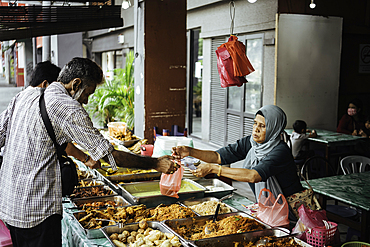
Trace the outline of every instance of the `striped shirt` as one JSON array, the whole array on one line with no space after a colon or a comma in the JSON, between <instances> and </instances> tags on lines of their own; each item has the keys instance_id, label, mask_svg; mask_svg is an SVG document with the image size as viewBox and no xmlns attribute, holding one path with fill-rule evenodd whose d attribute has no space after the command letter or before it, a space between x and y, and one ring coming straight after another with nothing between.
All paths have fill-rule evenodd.
<instances>
[{"instance_id":1,"label":"striped shirt","mask_svg":"<svg viewBox=\"0 0 370 247\"><path fill-rule=\"evenodd\" d=\"M4 147L3 154L3 163L0 169L0 218L4 221L13 226L21 228L30 228L39 224L49 216L55 214L62 214L61 176L55 148L44 126L39 107L39 99L42 88L28 87L13 98L8 107L0 116L0 147ZM116 165L111 153L114 148L100 133L93 125L87 113L78 101L73 99L61 83L55 81L45 91L45 101L47 112L53 127L58 144L74 141L87 150L94 160L98 160L108 155L114 169Z\"/></svg>"}]
</instances>

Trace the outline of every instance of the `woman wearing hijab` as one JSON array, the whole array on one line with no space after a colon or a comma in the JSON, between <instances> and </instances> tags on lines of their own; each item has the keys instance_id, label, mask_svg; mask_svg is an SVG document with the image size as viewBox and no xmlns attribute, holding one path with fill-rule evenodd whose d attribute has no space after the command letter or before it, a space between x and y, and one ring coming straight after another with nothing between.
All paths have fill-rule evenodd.
<instances>
[{"instance_id":1,"label":"woman wearing hijab","mask_svg":"<svg viewBox=\"0 0 370 247\"><path fill-rule=\"evenodd\" d=\"M199 177L203 177L211 173L226 177L237 181L248 182L257 199L261 189L266 188L270 190L276 197L280 192L286 197L303 190L297 174L296 166L290 149L285 142L280 139L280 135L284 131L287 122L285 113L279 107L272 105L268 105L259 109L255 116L252 135L243 138L234 143L215 151L201 150L184 146L179 146L172 149L173 155L177 160L189 156L194 157L208 163L203 163L198 166L196 170L192 171L195 176ZM245 159L243 168L236 168L222 167L221 165L233 163Z\"/></svg>"}]
</instances>

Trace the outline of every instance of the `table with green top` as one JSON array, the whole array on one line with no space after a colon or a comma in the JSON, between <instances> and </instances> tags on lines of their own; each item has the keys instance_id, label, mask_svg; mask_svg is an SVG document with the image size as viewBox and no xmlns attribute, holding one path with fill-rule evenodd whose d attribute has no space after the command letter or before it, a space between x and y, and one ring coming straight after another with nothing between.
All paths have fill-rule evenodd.
<instances>
[{"instance_id":1,"label":"table with green top","mask_svg":"<svg viewBox=\"0 0 370 247\"><path fill-rule=\"evenodd\" d=\"M309 141L315 143L319 145L323 145L325 149L325 159L330 160L332 148L333 149L337 147L349 147L349 149L353 148L356 143L361 139L363 139L363 137L359 136L354 136L327 130L319 129L314 129L317 133L317 137L312 137L308 138ZM285 129L286 132L290 135L292 134L293 130L294 129Z\"/></svg>"},{"instance_id":2,"label":"table with green top","mask_svg":"<svg viewBox=\"0 0 370 247\"><path fill-rule=\"evenodd\" d=\"M89 239L84 231L76 219L73 215L73 212L77 212L77 209L71 209L74 205L69 202L64 202L63 205L62 233L62 246L65 247L75 246L84 247L112 247L109 241L105 238ZM229 199L224 200L223 202L241 211L248 212L243 205L247 206L255 203L242 196L236 193L234 193L233 197Z\"/></svg>"},{"instance_id":3,"label":"table with green top","mask_svg":"<svg viewBox=\"0 0 370 247\"><path fill-rule=\"evenodd\" d=\"M347 204L361 210L361 222L357 222L347 218L343 218L327 211L327 216L331 221L342 223L355 229L361 232L361 240L366 241L370 241L370 172L364 172L360 173L354 173L346 175L340 175L309 180L308 181L315 193L319 194L321 206L325 209L326 207L326 202L327 198L334 199ZM302 185L308 189L308 185L302 180Z\"/></svg>"}]
</instances>

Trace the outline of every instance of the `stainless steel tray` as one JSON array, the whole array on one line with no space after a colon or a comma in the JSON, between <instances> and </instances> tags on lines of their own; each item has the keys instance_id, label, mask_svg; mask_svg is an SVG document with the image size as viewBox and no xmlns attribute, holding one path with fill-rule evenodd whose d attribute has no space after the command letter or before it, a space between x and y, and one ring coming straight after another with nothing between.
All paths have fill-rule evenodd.
<instances>
[{"instance_id":1,"label":"stainless steel tray","mask_svg":"<svg viewBox=\"0 0 370 247\"><path fill-rule=\"evenodd\" d=\"M126 147L130 147L134 145L135 144L140 141L140 138L126 141L123 141L113 137L111 137L114 143L118 145L122 145Z\"/></svg>"},{"instance_id":2,"label":"stainless steel tray","mask_svg":"<svg viewBox=\"0 0 370 247\"><path fill-rule=\"evenodd\" d=\"M189 179L182 179L182 185L180 190L178 194L179 198L176 198L162 195L160 192L160 188L159 181L153 181L132 183L123 185L119 184L117 186L121 188L123 197L131 203L134 204L145 204L148 208L157 206L162 203L165 204L170 204L175 203L179 200L187 199L192 197L196 198L200 198L204 197L205 188L199 184Z\"/></svg>"},{"instance_id":3,"label":"stainless steel tray","mask_svg":"<svg viewBox=\"0 0 370 247\"><path fill-rule=\"evenodd\" d=\"M186 241L190 242L194 242L195 241L188 240L179 234L173 229L176 229L178 225L179 226L184 226L188 228L191 228L193 224L202 225L202 226L206 224L206 222L212 220L213 216L200 216L196 217L190 218L171 220L167 220L163 221L163 222L167 228L168 227L173 231L175 232L178 237L183 239ZM265 226L265 229L269 229L272 227L253 217L248 214L239 211L237 212L231 213L218 215L217 220L218 221L224 218L231 216L240 216L248 218L253 219ZM236 235L238 234L233 234ZM210 239L212 238L207 238Z\"/></svg>"},{"instance_id":4,"label":"stainless steel tray","mask_svg":"<svg viewBox=\"0 0 370 247\"><path fill-rule=\"evenodd\" d=\"M215 197L205 197L203 198L187 199L179 202L179 204L189 207L200 204L204 202L213 201L219 201L219 199ZM223 203L225 206L229 208L231 212L230 213L234 212L238 212L239 211L235 208L227 204ZM200 215L200 213L199 213L194 210L193 211ZM207 215L210 215L215 214L213 213L209 214Z\"/></svg>"},{"instance_id":5,"label":"stainless steel tray","mask_svg":"<svg viewBox=\"0 0 370 247\"><path fill-rule=\"evenodd\" d=\"M290 233L282 230L283 229L278 229L272 228L274 229L267 229L259 231L250 232L237 234L233 234L229 235L210 238L197 240L198 241L190 241L194 246L203 247L220 247L218 246L227 247L234 247L236 242L240 243L239 246L243 246L243 244L247 244L251 241L255 241L259 239L259 237L266 236L274 236L278 237L281 236L285 236L289 234Z\"/></svg>"},{"instance_id":6,"label":"stainless steel tray","mask_svg":"<svg viewBox=\"0 0 370 247\"><path fill-rule=\"evenodd\" d=\"M124 182L125 183L141 181L145 181L156 180L160 179L161 173L157 171L150 171L143 173L126 174L118 175L111 175L107 176L105 171L101 169L97 169L98 172L107 179L114 183ZM118 172L139 171L143 170L142 169L138 169L128 168L118 167Z\"/></svg>"},{"instance_id":7,"label":"stainless steel tray","mask_svg":"<svg viewBox=\"0 0 370 247\"><path fill-rule=\"evenodd\" d=\"M118 193L112 190L109 186L105 185L99 185L101 186L84 187L76 188L75 190L79 191L82 190L91 190L95 188L103 187L105 190L109 191L110 194L108 195L103 195L106 196L111 196L118 195ZM91 199L96 198L100 198L104 196L98 196L82 197L72 197L73 193L70 197L71 200L86 198L87 200L87 198Z\"/></svg>"},{"instance_id":8,"label":"stainless steel tray","mask_svg":"<svg viewBox=\"0 0 370 247\"><path fill-rule=\"evenodd\" d=\"M89 203L98 202L103 202L112 201L116 203L116 207L128 206L131 205L130 203L121 196L120 195L116 195L112 196L108 196L93 198L77 198L71 201L75 208L82 209L82 207L81 205Z\"/></svg>"},{"instance_id":9,"label":"stainless steel tray","mask_svg":"<svg viewBox=\"0 0 370 247\"><path fill-rule=\"evenodd\" d=\"M134 223L132 224L126 225L120 229L118 225L112 226L108 226L101 229L102 232L109 242L113 247L116 247L112 241L109 237L111 234L116 233L121 233L125 230L129 231L129 232L133 231L137 231L139 228L138 223ZM158 230L164 233L170 233L175 234L174 232L163 225L163 223L155 221L148 221L148 227L149 227L155 230ZM180 243L184 246L188 246L188 242L182 239L179 239Z\"/></svg>"},{"instance_id":10,"label":"stainless steel tray","mask_svg":"<svg viewBox=\"0 0 370 247\"><path fill-rule=\"evenodd\" d=\"M205 195L207 197L215 197L220 198L231 193L236 190L235 188L220 180L216 178L212 178L214 179L202 179L195 181L206 188Z\"/></svg>"}]
</instances>

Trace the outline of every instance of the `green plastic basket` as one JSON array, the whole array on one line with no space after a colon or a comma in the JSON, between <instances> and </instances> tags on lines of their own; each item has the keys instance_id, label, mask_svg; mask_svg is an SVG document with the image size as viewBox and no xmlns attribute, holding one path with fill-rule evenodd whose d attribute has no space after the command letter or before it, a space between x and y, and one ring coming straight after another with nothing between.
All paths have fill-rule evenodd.
<instances>
[{"instance_id":1,"label":"green plastic basket","mask_svg":"<svg viewBox=\"0 0 370 247\"><path fill-rule=\"evenodd\" d=\"M359 247L366 246L370 246L370 244L369 243L354 241L350 242L348 242L343 244L341 247Z\"/></svg>"}]
</instances>

